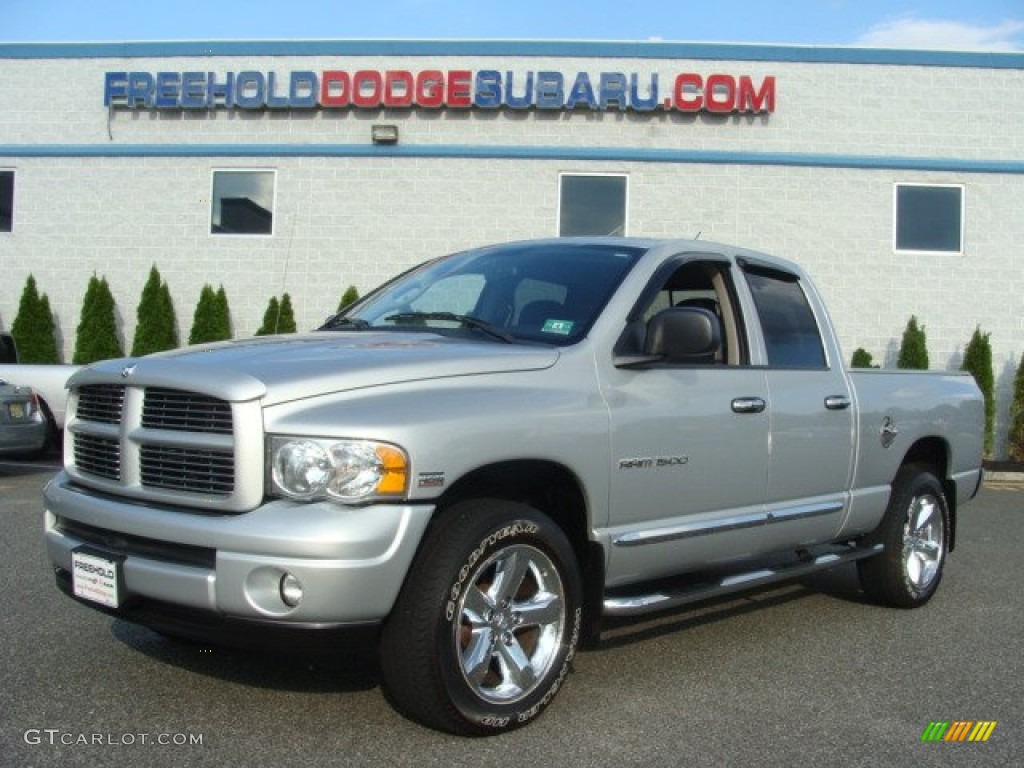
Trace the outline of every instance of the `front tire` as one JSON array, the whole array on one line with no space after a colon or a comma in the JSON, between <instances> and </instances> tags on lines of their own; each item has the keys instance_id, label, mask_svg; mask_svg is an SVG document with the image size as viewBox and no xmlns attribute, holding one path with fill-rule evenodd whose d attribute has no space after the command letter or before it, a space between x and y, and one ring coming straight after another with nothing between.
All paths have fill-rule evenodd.
<instances>
[{"instance_id":1,"label":"front tire","mask_svg":"<svg viewBox=\"0 0 1024 768\"><path fill-rule=\"evenodd\" d=\"M567 676L579 637L582 611L582 585L575 554L563 531L547 516L527 505L499 500L461 502L446 511L424 541L381 636L381 672L387 694L400 711L425 725L461 735L497 734L526 724L546 708Z\"/></svg>"},{"instance_id":2,"label":"front tire","mask_svg":"<svg viewBox=\"0 0 1024 768\"><path fill-rule=\"evenodd\" d=\"M868 538L867 543L881 543L885 550L879 555L858 562L861 585L866 595L880 604L913 609L924 604L933 596L940 582L947 553L950 529L950 513L942 483L928 468L916 465L901 467L894 481L891 499L880 527Z\"/></svg>"}]
</instances>

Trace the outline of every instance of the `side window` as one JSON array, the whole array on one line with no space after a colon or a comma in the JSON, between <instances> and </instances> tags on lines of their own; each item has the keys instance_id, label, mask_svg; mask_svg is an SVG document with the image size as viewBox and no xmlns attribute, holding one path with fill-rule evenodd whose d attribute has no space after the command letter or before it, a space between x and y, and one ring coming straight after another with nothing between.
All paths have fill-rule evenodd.
<instances>
[{"instance_id":1,"label":"side window","mask_svg":"<svg viewBox=\"0 0 1024 768\"><path fill-rule=\"evenodd\" d=\"M745 274L757 311L766 344L769 366L781 368L827 368L826 360L818 326L805 294L795 276L768 270L746 269Z\"/></svg>"},{"instance_id":2,"label":"side window","mask_svg":"<svg viewBox=\"0 0 1024 768\"><path fill-rule=\"evenodd\" d=\"M644 309L642 319L644 328L657 313L672 307L694 307L710 311L720 321L722 337L721 347L711 360L705 362L713 364L742 365L747 363L746 347L742 327L737 318L735 296L727 267L722 264L713 262L691 261L681 265L665 279Z\"/></svg>"}]
</instances>

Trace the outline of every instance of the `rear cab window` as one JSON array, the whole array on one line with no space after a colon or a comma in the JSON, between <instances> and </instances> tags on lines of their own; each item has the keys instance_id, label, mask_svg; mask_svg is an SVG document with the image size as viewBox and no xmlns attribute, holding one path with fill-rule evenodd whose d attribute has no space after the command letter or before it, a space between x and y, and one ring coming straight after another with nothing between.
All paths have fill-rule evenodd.
<instances>
[{"instance_id":1,"label":"rear cab window","mask_svg":"<svg viewBox=\"0 0 1024 768\"><path fill-rule=\"evenodd\" d=\"M754 302L760 323L766 349L768 366L775 368L798 369L824 369L828 367L820 330L813 311L797 276L780 270L745 265L743 271Z\"/></svg>"}]
</instances>

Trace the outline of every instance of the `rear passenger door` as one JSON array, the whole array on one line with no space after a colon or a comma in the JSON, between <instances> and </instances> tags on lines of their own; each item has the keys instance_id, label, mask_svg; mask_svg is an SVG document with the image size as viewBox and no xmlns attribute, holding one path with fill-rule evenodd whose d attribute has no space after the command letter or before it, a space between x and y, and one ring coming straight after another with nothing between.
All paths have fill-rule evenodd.
<instances>
[{"instance_id":1,"label":"rear passenger door","mask_svg":"<svg viewBox=\"0 0 1024 768\"><path fill-rule=\"evenodd\" d=\"M830 350L823 342L821 328L826 321L823 309L802 284L798 276L784 271L744 264L743 273L753 301L762 334L771 417L770 430L771 448L766 506L770 521L784 524L768 526L779 546L802 545L829 540L839 531L848 496L854 448L854 420L852 394L840 360L830 358Z\"/></svg>"}]
</instances>

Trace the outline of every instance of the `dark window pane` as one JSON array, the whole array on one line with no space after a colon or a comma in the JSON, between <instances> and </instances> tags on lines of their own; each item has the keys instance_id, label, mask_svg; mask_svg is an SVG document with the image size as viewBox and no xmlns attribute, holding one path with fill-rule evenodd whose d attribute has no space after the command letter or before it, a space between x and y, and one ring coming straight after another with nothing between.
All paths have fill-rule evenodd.
<instances>
[{"instance_id":1,"label":"dark window pane","mask_svg":"<svg viewBox=\"0 0 1024 768\"><path fill-rule=\"evenodd\" d=\"M0 171L0 232L12 232L13 216L14 171Z\"/></svg>"},{"instance_id":2,"label":"dark window pane","mask_svg":"<svg viewBox=\"0 0 1024 768\"><path fill-rule=\"evenodd\" d=\"M562 175L561 179L559 236L624 235L626 220L626 176Z\"/></svg>"},{"instance_id":3,"label":"dark window pane","mask_svg":"<svg viewBox=\"0 0 1024 768\"><path fill-rule=\"evenodd\" d=\"M214 171L211 232L215 234L272 234L273 226L274 174L270 171Z\"/></svg>"},{"instance_id":4,"label":"dark window pane","mask_svg":"<svg viewBox=\"0 0 1024 768\"><path fill-rule=\"evenodd\" d=\"M795 279L767 272L747 271L746 277L752 293L765 339L769 366L783 368L826 368L826 362L818 326L803 290Z\"/></svg>"},{"instance_id":5,"label":"dark window pane","mask_svg":"<svg viewBox=\"0 0 1024 768\"><path fill-rule=\"evenodd\" d=\"M958 187L936 187L905 185L898 185L896 189L896 250L916 251L960 252L962 248L962 189Z\"/></svg>"}]
</instances>

